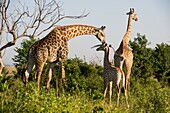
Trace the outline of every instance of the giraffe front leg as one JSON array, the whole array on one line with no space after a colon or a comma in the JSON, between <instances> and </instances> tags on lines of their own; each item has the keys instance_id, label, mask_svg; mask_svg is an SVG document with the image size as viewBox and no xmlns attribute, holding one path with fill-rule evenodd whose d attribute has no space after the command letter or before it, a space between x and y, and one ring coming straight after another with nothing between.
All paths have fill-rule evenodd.
<instances>
[{"instance_id":1,"label":"giraffe front leg","mask_svg":"<svg viewBox=\"0 0 170 113\"><path fill-rule=\"evenodd\" d=\"M117 101L116 105L117 109L119 106L119 102L120 90L119 84L116 85L116 89L117 95L116 93L117 97Z\"/></svg>"},{"instance_id":2,"label":"giraffe front leg","mask_svg":"<svg viewBox=\"0 0 170 113\"><path fill-rule=\"evenodd\" d=\"M110 107L112 107L112 86L113 82L112 80L109 84L109 88L110 92L109 90L110 100Z\"/></svg>"},{"instance_id":3,"label":"giraffe front leg","mask_svg":"<svg viewBox=\"0 0 170 113\"><path fill-rule=\"evenodd\" d=\"M52 69L50 67L48 70L48 75L47 88L48 93L50 90L50 84L52 77Z\"/></svg>"},{"instance_id":4,"label":"giraffe front leg","mask_svg":"<svg viewBox=\"0 0 170 113\"><path fill-rule=\"evenodd\" d=\"M58 56L59 60L59 66L61 70L61 80L63 87L64 85L63 91L66 90L67 86L66 76L65 73L65 68L64 70L65 66L64 68L64 63L67 58L68 52L68 45L67 41L65 41L63 46L59 52L59 56L58 54L59 58Z\"/></svg>"},{"instance_id":5,"label":"giraffe front leg","mask_svg":"<svg viewBox=\"0 0 170 113\"><path fill-rule=\"evenodd\" d=\"M40 84L41 76L44 64L43 62L41 65L37 65L36 67L37 67L36 75L37 74L36 76L39 78L37 78L38 92L38 96L40 93Z\"/></svg>"},{"instance_id":6,"label":"giraffe front leg","mask_svg":"<svg viewBox=\"0 0 170 113\"><path fill-rule=\"evenodd\" d=\"M59 66L61 71L60 72L61 72L61 79L60 80L61 80L61 83L63 87L63 89L62 89L64 93L64 90L66 90L67 87L67 81L66 82L65 69L64 69L64 61L62 61L60 58L59 63L60 64ZM57 81L56 82L57 83ZM57 90L57 89L56 90ZM57 92L57 91L56 92Z\"/></svg>"},{"instance_id":7,"label":"giraffe front leg","mask_svg":"<svg viewBox=\"0 0 170 113\"><path fill-rule=\"evenodd\" d=\"M64 85L64 89L68 88L67 87L67 83L66 78L65 71L63 63L62 62L61 71L62 77L62 81Z\"/></svg>"},{"instance_id":8,"label":"giraffe front leg","mask_svg":"<svg viewBox=\"0 0 170 113\"><path fill-rule=\"evenodd\" d=\"M55 66L55 63L48 63L48 75L47 88L48 93L50 89L50 84L52 77L52 71Z\"/></svg>"},{"instance_id":9,"label":"giraffe front leg","mask_svg":"<svg viewBox=\"0 0 170 113\"><path fill-rule=\"evenodd\" d=\"M108 87L108 83L104 78L104 87L103 100L103 105L105 105L105 100L107 92Z\"/></svg>"},{"instance_id":10,"label":"giraffe front leg","mask_svg":"<svg viewBox=\"0 0 170 113\"><path fill-rule=\"evenodd\" d=\"M128 92L129 97L130 95L130 76L133 63L133 55L131 52L130 58L125 60L126 76L126 88Z\"/></svg>"},{"instance_id":11,"label":"giraffe front leg","mask_svg":"<svg viewBox=\"0 0 170 113\"><path fill-rule=\"evenodd\" d=\"M124 86L124 91L125 101L128 109L130 106L128 102L128 100L127 91L125 87Z\"/></svg>"},{"instance_id":12,"label":"giraffe front leg","mask_svg":"<svg viewBox=\"0 0 170 113\"><path fill-rule=\"evenodd\" d=\"M106 96L108 87L109 85L107 80L104 80L104 87L103 100L105 101Z\"/></svg>"},{"instance_id":13,"label":"giraffe front leg","mask_svg":"<svg viewBox=\"0 0 170 113\"><path fill-rule=\"evenodd\" d=\"M58 88L59 85L57 77L56 79L56 97L60 96L59 95L59 86Z\"/></svg>"}]
</instances>

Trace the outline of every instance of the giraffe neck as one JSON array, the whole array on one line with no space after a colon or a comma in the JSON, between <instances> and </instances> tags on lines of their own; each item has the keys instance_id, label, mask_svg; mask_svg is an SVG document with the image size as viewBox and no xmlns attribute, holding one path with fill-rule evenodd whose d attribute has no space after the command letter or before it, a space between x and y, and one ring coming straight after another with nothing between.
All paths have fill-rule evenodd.
<instances>
[{"instance_id":1,"label":"giraffe neck","mask_svg":"<svg viewBox=\"0 0 170 113\"><path fill-rule=\"evenodd\" d=\"M129 15L127 28L126 32L123 38L123 41L125 44L129 44L130 37L132 32L132 19L131 15Z\"/></svg>"},{"instance_id":2,"label":"giraffe neck","mask_svg":"<svg viewBox=\"0 0 170 113\"><path fill-rule=\"evenodd\" d=\"M106 49L104 55L104 68L108 68L106 67L110 66L109 51L109 47L106 47Z\"/></svg>"},{"instance_id":3,"label":"giraffe neck","mask_svg":"<svg viewBox=\"0 0 170 113\"><path fill-rule=\"evenodd\" d=\"M68 40L69 40L77 36L84 35L95 35L95 29L98 29L96 27L84 25L71 25L67 26L60 26L55 29L59 30L61 35L63 35L63 37L64 37Z\"/></svg>"}]
</instances>

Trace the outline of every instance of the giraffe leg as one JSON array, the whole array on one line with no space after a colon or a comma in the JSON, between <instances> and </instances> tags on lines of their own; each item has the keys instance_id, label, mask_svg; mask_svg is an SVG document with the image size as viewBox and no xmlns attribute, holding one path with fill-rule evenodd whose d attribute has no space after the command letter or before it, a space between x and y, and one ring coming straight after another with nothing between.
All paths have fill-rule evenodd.
<instances>
[{"instance_id":1,"label":"giraffe leg","mask_svg":"<svg viewBox=\"0 0 170 113\"><path fill-rule=\"evenodd\" d=\"M103 98L105 99L107 91L108 85L107 81L104 81L104 97Z\"/></svg>"},{"instance_id":2,"label":"giraffe leg","mask_svg":"<svg viewBox=\"0 0 170 113\"><path fill-rule=\"evenodd\" d=\"M109 86L110 90L109 88L110 92L109 90L110 100L110 106L112 106L112 87L113 81L111 81L109 85L110 87Z\"/></svg>"},{"instance_id":3,"label":"giraffe leg","mask_svg":"<svg viewBox=\"0 0 170 113\"><path fill-rule=\"evenodd\" d=\"M116 85L117 98L117 102L116 106L118 107L119 106L119 102L120 90L119 84Z\"/></svg>"},{"instance_id":4,"label":"giraffe leg","mask_svg":"<svg viewBox=\"0 0 170 113\"><path fill-rule=\"evenodd\" d=\"M64 89L68 88L67 87L66 76L65 75L64 62L62 61L60 61L60 65L61 73L62 84L64 85Z\"/></svg>"},{"instance_id":5,"label":"giraffe leg","mask_svg":"<svg viewBox=\"0 0 170 113\"><path fill-rule=\"evenodd\" d=\"M35 67L37 67L36 76L38 77L37 81L38 89L38 95L40 92L40 84L41 76L44 64L43 62L41 65L39 64Z\"/></svg>"},{"instance_id":6,"label":"giraffe leg","mask_svg":"<svg viewBox=\"0 0 170 113\"><path fill-rule=\"evenodd\" d=\"M129 59L126 59L125 61L126 75L126 86L125 86L128 92L130 92L130 78L131 70L133 63L133 58Z\"/></svg>"},{"instance_id":7,"label":"giraffe leg","mask_svg":"<svg viewBox=\"0 0 170 113\"><path fill-rule=\"evenodd\" d=\"M30 60L28 60L28 61L25 73L25 79L22 81L25 83L25 87L27 85L29 76L34 66L34 62Z\"/></svg>"},{"instance_id":8,"label":"giraffe leg","mask_svg":"<svg viewBox=\"0 0 170 113\"><path fill-rule=\"evenodd\" d=\"M47 87L48 93L50 89L50 84L52 77L52 71L55 66L55 63L48 63L48 76Z\"/></svg>"},{"instance_id":9,"label":"giraffe leg","mask_svg":"<svg viewBox=\"0 0 170 113\"><path fill-rule=\"evenodd\" d=\"M107 81L105 79L104 82L104 86L103 99L103 105L105 105L105 100L107 92L108 86L109 85Z\"/></svg>"},{"instance_id":10,"label":"giraffe leg","mask_svg":"<svg viewBox=\"0 0 170 113\"><path fill-rule=\"evenodd\" d=\"M124 94L127 107L128 109L130 107L128 103L128 100L127 91L125 87L123 87L124 89Z\"/></svg>"},{"instance_id":11,"label":"giraffe leg","mask_svg":"<svg viewBox=\"0 0 170 113\"><path fill-rule=\"evenodd\" d=\"M58 94L59 90L59 85L57 77L56 80L56 97L60 96L59 95L59 92Z\"/></svg>"}]
</instances>

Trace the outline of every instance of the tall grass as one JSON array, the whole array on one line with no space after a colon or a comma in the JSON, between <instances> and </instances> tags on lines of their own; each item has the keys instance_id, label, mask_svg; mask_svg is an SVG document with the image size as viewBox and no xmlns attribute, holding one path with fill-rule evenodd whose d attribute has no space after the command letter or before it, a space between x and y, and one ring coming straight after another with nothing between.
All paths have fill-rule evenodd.
<instances>
[{"instance_id":1,"label":"tall grass","mask_svg":"<svg viewBox=\"0 0 170 113\"><path fill-rule=\"evenodd\" d=\"M55 93L55 89L53 86L48 94L44 86L42 86L40 95L38 95L37 85L34 81L30 82L28 86L26 88L23 84L20 79L10 78L7 79L6 84L8 83L8 87L4 86L7 89L3 90L3 85L1 85L1 89L2 89L0 93L0 112L3 113L15 112L16 113L35 112L39 113L56 112L60 113L61 112L77 113L90 112L116 112L120 113L121 112L140 113L147 112L158 113L163 113L170 112L170 96L169 98L170 93L170 89L168 86L162 88L160 84L156 79L150 78L146 81L141 79L135 80L136 79L131 79L131 91L129 100L130 106L129 110L128 108L127 110L123 94L121 95L120 104L119 108L115 108L116 104L116 100L115 91L114 89L112 107L109 106L108 98L104 103L103 99L101 88L102 90L101 86L93 91L91 90L84 90L80 88L79 90L66 92L65 93L61 92L59 97L57 98L56 99ZM4 83L3 79L5 78L1 78L1 80L0 84L5 84ZM88 79L89 83L93 81L92 79Z\"/></svg>"}]
</instances>

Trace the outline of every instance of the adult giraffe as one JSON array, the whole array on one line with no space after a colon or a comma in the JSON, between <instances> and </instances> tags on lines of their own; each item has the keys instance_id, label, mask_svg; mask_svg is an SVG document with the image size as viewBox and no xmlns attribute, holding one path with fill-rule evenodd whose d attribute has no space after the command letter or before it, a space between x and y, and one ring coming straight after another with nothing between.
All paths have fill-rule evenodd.
<instances>
[{"instance_id":1,"label":"adult giraffe","mask_svg":"<svg viewBox=\"0 0 170 113\"><path fill-rule=\"evenodd\" d=\"M129 14L127 29L125 34L118 49L116 50L116 54L114 56L114 60L115 66L120 68L121 69L122 69L124 64L126 71L125 70L126 80L126 87L129 92L130 88L130 78L131 70L133 63L133 54L131 50L128 45L129 43L130 38L132 30L132 20L133 20L137 21L138 19L136 15L136 13L134 9L135 8L130 8L130 12L127 13L128 16Z\"/></svg>"},{"instance_id":2,"label":"adult giraffe","mask_svg":"<svg viewBox=\"0 0 170 113\"><path fill-rule=\"evenodd\" d=\"M35 77L38 77L37 83L38 85L38 93L40 90L40 80L44 64L47 62L48 66L48 77L47 88L49 91L50 86L50 82L52 77L52 70L57 62L59 62L60 65L62 81L64 82L64 85L66 85L66 79L64 67L64 63L68 55L68 41L73 38L77 36L84 35L95 35L100 42L105 43L105 36L104 32L105 26L100 27L102 28L93 27L95 26L79 25L70 25L66 26L58 26L52 30L49 34L40 40L34 43L31 47L28 54L28 60L26 69L25 74L25 81L24 79L25 84L27 84L29 76L35 64L36 69L36 73ZM56 94L58 97L58 88L56 88L57 92L56 90L57 94Z\"/></svg>"}]
</instances>

